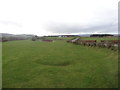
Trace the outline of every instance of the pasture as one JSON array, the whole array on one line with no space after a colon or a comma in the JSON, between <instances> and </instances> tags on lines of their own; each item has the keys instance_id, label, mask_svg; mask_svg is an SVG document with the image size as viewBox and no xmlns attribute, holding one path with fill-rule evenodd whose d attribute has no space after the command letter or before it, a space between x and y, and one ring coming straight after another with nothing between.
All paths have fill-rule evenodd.
<instances>
[{"instance_id":1,"label":"pasture","mask_svg":"<svg viewBox=\"0 0 120 90\"><path fill-rule=\"evenodd\" d=\"M96 41L100 42L100 40L116 40L120 39L120 38L116 37L81 37L81 40L98 40Z\"/></svg>"},{"instance_id":2,"label":"pasture","mask_svg":"<svg viewBox=\"0 0 120 90\"><path fill-rule=\"evenodd\" d=\"M114 88L118 87L118 53L114 51L112 51L106 48L90 47L88 47L66 43L67 38L66 40L57 40L54 42L43 42L27 40L15 41L7 42L3 43L3 50L2 54L3 64L3 74L2 72L3 78L3 88Z\"/></svg>"}]
</instances>

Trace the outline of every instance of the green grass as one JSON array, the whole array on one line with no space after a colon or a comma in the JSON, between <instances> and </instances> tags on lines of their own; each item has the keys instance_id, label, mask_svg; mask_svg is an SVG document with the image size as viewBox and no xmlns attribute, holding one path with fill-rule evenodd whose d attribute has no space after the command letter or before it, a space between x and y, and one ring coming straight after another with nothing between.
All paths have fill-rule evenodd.
<instances>
[{"instance_id":1,"label":"green grass","mask_svg":"<svg viewBox=\"0 0 120 90\"><path fill-rule=\"evenodd\" d=\"M118 37L81 37L82 40L98 40L96 41L100 42L100 40L118 40Z\"/></svg>"},{"instance_id":2,"label":"green grass","mask_svg":"<svg viewBox=\"0 0 120 90\"><path fill-rule=\"evenodd\" d=\"M54 43L44 42L33 41L27 40L29 41L22 40L24 41L15 41L7 42L3 43L3 88L113 88L118 87L117 83L118 79L117 73L118 63L117 56L118 58L117 52L115 52L105 48L94 48L86 47L78 45L74 45L69 43L67 43L63 40L64 41L55 41Z\"/></svg>"}]
</instances>

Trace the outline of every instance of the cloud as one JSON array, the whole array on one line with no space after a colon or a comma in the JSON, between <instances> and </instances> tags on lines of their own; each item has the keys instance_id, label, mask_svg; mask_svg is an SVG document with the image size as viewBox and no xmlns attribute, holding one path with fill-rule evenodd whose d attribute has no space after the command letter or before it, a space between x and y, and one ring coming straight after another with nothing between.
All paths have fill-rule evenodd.
<instances>
[{"instance_id":1,"label":"cloud","mask_svg":"<svg viewBox=\"0 0 120 90\"><path fill-rule=\"evenodd\" d=\"M13 25L18 27L22 27L22 25L16 22L8 21L0 21L1 24L8 25Z\"/></svg>"},{"instance_id":2,"label":"cloud","mask_svg":"<svg viewBox=\"0 0 120 90\"><path fill-rule=\"evenodd\" d=\"M63 34L82 33L114 33L116 32L117 34L117 30L118 10L118 0L1 0L0 3L0 12L1 12L0 17L0 32L9 33L19 34L24 33L30 33L40 35L46 35L59 34L59 33Z\"/></svg>"},{"instance_id":3,"label":"cloud","mask_svg":"<svg viewBox=\"0 0 120 90\"><path fill-rule=\"evenodd\" d=\"M105 7L99 6L99 3L98 5L99 7L96 6L96 8L94 7L95 8L91 7L93 8L90 7L84 10L86 11L82 12L81 11L82 9L78 12L81 12L81 14L78 15L80 16L75 15L78 17L72 17L68 18L69 16L65 18L64 17L64 22L54 21L56 22L50 22L44 26L46 30L53 33L64 34L81 33L118 33L118 12L117 8L113 7L111 2L111 5L106 6ZM67 21L65 21L66 19L67 18ZM106 5L108 3L104 4ZM63 20L63 18L60 19ZM81 15L82 14L83 14L83 16Z\"/></svg>"},{"instance_id":4,"label":"cloud","mask_svg":"<svg viewBox=\"0 0 120 90\"><path fill-rule=\"evenodd\" d=\"M102 33L118 33L118 29L117 31L118 26L117 23L107 23L95 24L81 25L75 25L61 24L58 23L58 24L53 23L55 24L50 24L47 26L46 26L48 31L52 32L53 33L66 34L79 33L83 32L81 33L97 33L95 32Z\"/></svg>"}]
</instances>

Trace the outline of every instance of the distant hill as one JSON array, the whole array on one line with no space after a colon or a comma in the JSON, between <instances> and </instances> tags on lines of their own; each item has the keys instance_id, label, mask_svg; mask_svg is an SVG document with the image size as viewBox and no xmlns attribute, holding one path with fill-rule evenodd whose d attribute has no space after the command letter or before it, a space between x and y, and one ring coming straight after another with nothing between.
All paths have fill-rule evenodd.
<instances>
[{"instance_id":1,"label":"distant hill","mask_svg":"<svg viewBox=\"0 0 120 90\"><path fill-rule=\"evenodd\" d=\"M91 37L89 36L93 34L91 34L79 34L79 36L84 37ZM110 35L116 36L120 36L120 34L112 34Z\"/></svg>"},{"instance_id":2,"label":"distant hill","mask_svg":"<svg viewBox=\"0 0 120 90\"><path fill-rule=\"evenodd\" d=\"M17 34L19 35L5 33L0 33L0 37L15 37L20 38L18 37L23 38L31 38L36 35L30 34Z\"/></svg>"},{"instance_id":3,"label":"distant hill","mask_svg":"<svg viewBox=\"0 0 120 90\"><path fill-rule=\"evenodd\" d=\"M90 37L91 34L79 34L79 36L84 37Z\"/></svg>"},{"instance_id":4,"label":"distant hill","mask_svg":"<svg viewBox=\"0 0 120 90\"><path fill-rule=\"evenodd\" d=\"M20 40L33 39L31 38L35 37L35 35L29 34L19 34L17 35L5 33L0 33L0 42L3 42L16 40Z\"/></svg>"}]
</instances>

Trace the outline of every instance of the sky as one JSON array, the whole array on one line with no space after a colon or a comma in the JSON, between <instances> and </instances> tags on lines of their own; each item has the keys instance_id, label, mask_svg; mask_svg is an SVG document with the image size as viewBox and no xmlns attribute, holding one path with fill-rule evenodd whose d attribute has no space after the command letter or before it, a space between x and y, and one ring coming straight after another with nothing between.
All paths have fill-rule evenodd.
<instances>
[{"instance_id":1,"label":"sky","mask_svg":"<svg viewBox=\"0 0 120 90\"><path fill-rule=\"evenodd\" d=\"M118 4L119 0L0 0L0 33L22 34L33 34L41 36L45 35L72 34L88 34L95 33L93 34L103 33L107 33L111 34L114 33L118 33Z\"/></svg>"}]
</instances>

